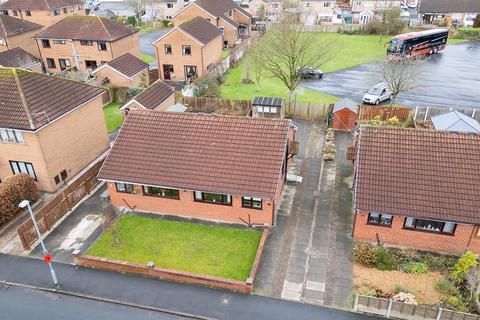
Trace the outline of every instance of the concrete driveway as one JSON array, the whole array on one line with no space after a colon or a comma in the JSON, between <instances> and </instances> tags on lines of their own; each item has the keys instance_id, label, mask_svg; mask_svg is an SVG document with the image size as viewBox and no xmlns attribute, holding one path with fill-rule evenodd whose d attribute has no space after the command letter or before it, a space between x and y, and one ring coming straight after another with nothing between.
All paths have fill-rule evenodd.
<instances>
[{"instance_id":1,"label":"concrete driveway","mask_svg":"<svg viewBox=\"0 0 480 320\"><path fill-rule=\"evenodd\" d=\"M480 108L480 101L478 94L480 79L480 42L473 42L451 45L441 52L431 57L421 65L419 71L422 75L422 80L418 89L414 92L399 95L394 103L411 107L422 106L448 107L455 106ZM301 86L340 97L347 97L359 103L367 90L374 84L378 82L375 78L375 64L367 64L355 68L328 74L321 80L302 83Z\"/></svg>"}]
</instances>

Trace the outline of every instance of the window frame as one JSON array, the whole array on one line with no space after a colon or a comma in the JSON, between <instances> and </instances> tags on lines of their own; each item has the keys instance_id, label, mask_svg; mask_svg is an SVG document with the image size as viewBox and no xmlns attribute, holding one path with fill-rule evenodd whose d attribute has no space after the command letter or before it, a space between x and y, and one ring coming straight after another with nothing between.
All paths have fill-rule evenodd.
<instances>
[{"instance_id":1,"label":"window frame","mask_svg":"<svg viewBox=\"0 0 480 320\"><path fill-rule=\"evenodd\" d=\"M64 45L66 44L66 40L58 39L53 39L53 43L59 45Z\"/></svg>"},{"instance_id":2,"label":"window frame","mask_svg":"<svg viewBox=\"0 0 480 320\"><path fill-rule=\"evenodd\" d=\"M172 55L173 53L172 45L170 44L164 44L164 54L167 55ZM169 53L167 49L169 49L170 52Z\"/></svg>"},{"instance_id":3,"label":"window frame","mask_svg":"<svg viewBox=\"0 0 480 320\"><path fill-rule=\"evenodd\" d=\"M56 66L55 59L51 58L46 58L47 66L50 69L56 69ZM50 62L52 63L49 63Z\"/></svg>"},{"instance_id":4,"label":"window frame","mask_svg":"<svg viewBox=\"0 0 480 320\"><path fill-rule=\"evenodd\" d=\"M41 39L42 47L42 48L46 48L50 49L51 47L50 40L48 39Z\"/></svg>"},{"instance_id":5,"label":"window frame","mask_svg":"<svg viewBox=\"0 0 480 320\"><path fill-rule=\"evenodd\" d=\"M61 14L60 9L53 9L53 12L54 16L57 16Z\"/></svg>"},{"instance_id":6,"label":"window frame","mask_svg":"<svg viewBox=\"0 0 480 320\"><path fill-rule=\"evenodd\" d=\"M383 214L375 212L369 212L368 215L367 220L367 224L369 225L385 227L392 227L393 218L394 218L392 214ZM389 224L383 224L381 223L382 215L389 215L391 216ZM378 214L378 220L376 223L370 221L370 218L372 214Z\"/></svg>"},{"instance_id":7,"label":"window frame","mask_svg":"<svg viewBox=\"0 0 480 320\"><path fill-rule=\"evenodd\" d=\"M121 182L115 182L115 184L116 192L119 193L134 194L135 190L134 186L135 185ZM120 190L118 185L121 184L125 185L125 191ZM131 189L129 192L129 187L131 187Z\"/></svg>"},{"instance_id":8,"label":"window frame","mask_svg":"<svg viewBox=\"0 0 480 320\"><path fill-rule=\"evenodd\" d=\"M93 46L93 41L91 40L80 40L80 45L85 46Z\"/></svg>"},{"instance_id":9,"label":"window frame","mask_svg":"<svg viewBox=\"0 0 480 320\"><path fill-rule=\"evenodd\" d=\"M191 45L182 45L182 55L185 56L191 56L192 54ZM189 51L189 54L186 54L185 51L188 47Z\"/></svg>"},{"instance_id":10,"label":"window frame","mask_svg":"<svg viewBox=\"0 0 480 320\"><path fill-rule=\"evenodd\" d=\"M34 181L38 181L38 177L37 176L33 165L31 162L27 162L14 160L9 160L10 166L12 171L14 175L18 174L23 173L30 175ZM19 164L23 164L24 165L27 172L23 172L21 169ZM32 171L33 175L33 177L30 173L28 169L28 167L29 165ZM13 164L15 164L17 168L18 173L15 172Z\"/></svg>"},{"instance_id":11,"label":"window frame","mask_svg":"<svg viewBox=\"0 0 480 320\"><path fill-rule=\"evenodd\" d=\"M105 41L97 41L97 47L98 51L102 51L103 52L108 51L107 44L107 42ZM103 47L104 45L104 49L102 49Z\"/></svg>"},{"instance_id":12,"label":"window frame","mask_svg":"<svg viewBox=\"0 0 480 320\"><path fill-rule=\"evenodd\" d=\"M25 16L32 16L30 9L26 9L24 10Z\"/></svg>"},{"instance_id":13,"label":"window frame","mask_svg":"<svg viewBox=\"0 0 480 320\"><path fill-rule=\"evenodd\" d=\"M89 69L94 70L98 68L98 65L96 60L85 60L85 68ZM92 62L94 62L95 66L96 67L90 66L87 66L87 62L91 65L92 65Z\"/></svg>"},{"instance_id":14,"label":"window frame","mask_svg":"<svg viewBox=\"0 0 480 320\"><path fill-rule=\"evenodd\" d=\"M180 190L178 189L162 187L151 186L147 185L142 185L142 194L145 196L155 197L162 198L179 200L180 198ZM146 188L154 188L168 190L177 192L177 195L175 196L170 196L166 195L149 193L147 190L146 192Z\"/></svg>"},{"instance_id":15,"label":"window frame","mask_svg":"<svg viewBox=\"0 0 480 320\"><path fill-rule=\"evenodd\" d=\"M195 202L198 202L212 204L228 206L233 206L233 200L231 195L225 194L221 194L209 192L195 191L193 191L193 197ZM205 194L221 195L222 197L222 201L220 202L205 200ZM196 192L200 192L201 194L201 199L198 199L196 195L197 195ZM230 200L229 202L225 202L224 198L225 199L229 199Z\"/></svg>"},{"instance_id":16,"label":"window frame","mask_svg":"<svg viewBox=\"0 0 480 320\"><path fill-rule=\"evenodd\" d=\"M259 210L263 210L263 200L262 198L252 197L242 197L242 208L245 208ZM260 202L260 207L255 207L253 206L254 202ZM250 203L249 205L245 205L245 201L246 199L250 199ZM259 200L254 200L256 199L261 199Z\"/></svg>"},{"instance_id":17,"label":"window frame","mask_svg":"<svg viewBox=\"0 0 480 320\"><path fill-rule=\"evenodd\" d=\"M0 142L15 144L25 144L25 140L22 131L12 129L0 128ZM6 136L6 139L2 138Z\"/></svg>"},{"instance_id":18,"label":"window frame","mask_svg":"<svg viewBox=\"0 0 480 320\"><path fill-rule=\"evenodd\" d=\"M12 9L12 15L16 17L20 14L19 13L17 9Z\"/></svg>"},{"instance_id":19,"label":"window frame","mask_svg":"<svg viewBox=\"0 0 480 320\"><path fill-rule=\"evenodd\" d=\"M454 222L448 221L444 221L427 219L423 219L411 217L405 217L403 225L403 229L413 231L424 232L436 234L454 236L458 224ZM441 231L432 230L417 228L417 225L419 220L424 221L428 221L437 222L442 224ZM444 230L447 223L453 223L454 225L453 229L451 233L443 231ZM406 223L408 218L410 218L414 220L414 222L413 227L410 227L406 226Z\"/></svg>"}]
</instances>

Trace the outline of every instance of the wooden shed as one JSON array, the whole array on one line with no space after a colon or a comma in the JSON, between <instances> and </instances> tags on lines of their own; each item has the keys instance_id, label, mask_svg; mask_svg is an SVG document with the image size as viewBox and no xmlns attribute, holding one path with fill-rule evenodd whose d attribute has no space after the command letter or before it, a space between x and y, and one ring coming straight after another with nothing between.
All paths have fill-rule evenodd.
<instances>
[{"instance_id":1,"label":"wooden shed","mask_svg":"<svg viewBox=\"0 0 480 320\"><path fill-rule=\"evenodd\" d=\"M356 128L356 124L358 109L358 104L348 98L344 98L335 103L333 110L333 129L337 131L352 131Z\"/></svg>"},{"instance_id":2,"label":"wooden shed","mask_svg":"<svg viewBox=\"0 0 480 320\"><path fill-rule=\"evenodd\" d=\"M284 107L285 101L283 98L273 97L265 97L255 96L252 102L252 116L255 117L279 118L284 118Z\"/></svg>"}]
</instances>

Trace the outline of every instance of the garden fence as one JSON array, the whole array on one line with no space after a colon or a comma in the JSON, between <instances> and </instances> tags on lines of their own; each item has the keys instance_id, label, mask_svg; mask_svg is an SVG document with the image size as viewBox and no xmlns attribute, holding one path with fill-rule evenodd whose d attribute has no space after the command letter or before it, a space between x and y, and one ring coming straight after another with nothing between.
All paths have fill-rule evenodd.
<instances>
[{"instance_id":1,"label":"garden fence","mask_svg":"<svg viewBox=\"0 0 480 320\"><path fill-rule=\"evenodd\" d=\"M251 107L251 101L247 100L242 100L226 99L218 98L196 97L184 96L182 104L189 107L192 112L215 113L225 115L235 115L246 116L250 115Z\"/></svg>"},{"instance_id":2,"label":"garden fence","mask_svg":"<svg viewBox=\"0 0 480 320\"><path fill-rule=\"evenodd\" d=\"M480 316L478 315L458 312L446 309L415 305L387 299L360 295L356 295L355 299L354 310L356 312L384 316L387 318L414 320L480 320Z\"/></svg>"},{"instance_id":3,"label":"garden fence","mask_svg":"<svg viewBox=\"0 0 480 320\"><path fill-rule=\"evenodd\" d=\"M409 108L405 107L392 107L380 106L360 105L359 108L357 117L359 121L368 121L373 119L377 116L380 116L381 120L385 121L395 116L402 122L406 121L413 112L413 110Z\"/></svg>"},{"instance_id":4,"label":"garden fence","mask_svg":"<svg viewBox=\"0 0 480 320\"><path fill-rule=\"evenodd\" d=\"M301 103L292 103L290 106L287 102L285 105L285 114L290 117L303 119L310 120L319 120L324 119L329 112L333 107L333 105L325 103L323 104Z\"/></svg>"}]
</instances>

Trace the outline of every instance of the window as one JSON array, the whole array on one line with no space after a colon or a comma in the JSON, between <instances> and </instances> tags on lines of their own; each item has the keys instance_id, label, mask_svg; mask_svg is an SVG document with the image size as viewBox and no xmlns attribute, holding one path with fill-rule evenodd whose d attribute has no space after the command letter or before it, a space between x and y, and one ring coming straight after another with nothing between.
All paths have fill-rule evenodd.
<instances>
[{"instance_id":1,"label":"window","mask_svg":"<svg viewBox=\"0 0 480 320\"><path fill-rule=\"evenodd\" d=\"M66 41L64 40L60 40L56 39L52 41L54 42L52 43L57 44L63 44L61 45L66 44Z\"/></svg>"},{"instance_id":2,"label":"window","mask_svg":"<svg viewBox=\"0 0 480 320\"><path fill-rule=\"evenodd\" d=\"M68 175L66 170L64 170L60 172L61 179L64 181L65 181Z\"/></svg>"},{"instance_id":3,"label":"window","mask_svg":"<svg viewBox=\"0 0 480 320\"><path fill-rule=\"evenodd\" d=\"M0 46L5 46L6 44L5 39L1 38L0 39Z\"/></svg>"},{"instance_id":4,"label":"window","mask_svg":"<svg viewBox=\"0 0 480 320\"><path fill-rule=\"evenodd\" d=\"M43 39L41 40L42 44L42 47L45 48L51 48L50 41L47 39Z\"/></svg>"},{"instance_id":5,"label":"window","mask_svg":"<svg viewBox=\"0 0 480 320\"><path fill-rule=\"evenodd\" d=\"M2 13L5 15L9 15L9 14L8 10L2 10Z\"/></svg>"},{"instance_id":6,"label":"window","mask_svg":"<svg viewBox=\"0 0 480 320\"><path fill-rule=\"evenodd\" d=\"M167 14L166 18L167 20L171 20L174 18L172 16L168 16Z\"/></svg>"},{"instance_id":7,"label":"window","mask_svg":"<svg viewBox=\"0 0 480 320\"><path fill-rule=\"evenodd\" d=\"M60 178L57 174L54 178L54 180L57 186L60 182Z\"/></svg>"},{"instance_id":8,"label":"window","mask_svg":"<svg viewBox=\"0 0 480 320\"><path fill-rule=\"evenodd\" d=\"M480 238L480 226L475 227L477 228L475 233L475 237Z\"/></svg>"},{"instance_id":9,"label":"window","mask_svg":"<svg viewBox=\"0 0 480 320\"><path fill-rule=\"evenodd\" d=\"M189 45L182 45L182 53L184 56L187 55L191 55L191 46Z\"/></svg>"},{"instance_id":10,"label":"window","mask_svg":"<svg viewBox=\"0 0 480 320\"><path fill-rule=\"evenodd\" d=\"M68 12L68 8L67 7L63 8L64 15L65 14L69 13Z\"/></svg>"},{"instance_id":11,"label":"window","mask_svg":"<svg viewBox=\"0 0 480 320\"><path fill-rule=\"evenodd\" d=\"M165 44L164 46L165 54L167 55L171 55L172 53L172 48L170 44Z\"/></svg>"},{"instance_id":12,"label":"window","mask_svg":"<svg viewBox=\"0 0 480 320\"><path fill-rule=\"evenodd\" d=\"M368 224L384 226L391 226L393 218L392 215L388 214L370 213L368 217Z\"/></svg>"},{"instance_id":13,"label":"window","mask_svg":"<svg viewBox=\"0 0 480 320\"><path fill-rule=\"evenodd\" d=\"M173 8L174 6L174 4L172 3L167 3L167 8Z\"/></svg>"},{"instance_id":14,"label":"window","mask_svg":"<svg viewBox=\"0 0 480 320\"><path fill-rule=\"evenodd\" d=\"M85 60L85 62L86 68L91 69L93 70L97 68L97 62L95 61L89 60Z\"/></svg>"},{"instance_id":15,"label":"window","mask_svg":"<svg viewBox=\"0 0 480 320\"><path fill-rule=\"evenodd\" d=\"M133 184L120 183L116 183L116 188L117 192L122 193L134 193L134 188Z\"/></svg>"},{"instance_id":16,"label":"window","mask_svg":"<svg viewBox=\"0 0 480 320\"><path fill-rule=\"evenodd\" d=\"M37 177L34 170L32 163L23 162L17 161L9 161L13 173L16 174L24 173L28 174L36 181L37 181Z\"/></svg>"},{"instance_id":17,"label":"window","mask_svg":"<svg viewBox=\"0 0 480 320\"><path fill-rule=\"evenodd\" d=\"M56 68L55 61L54 59L50 58L46 58L47 63L47 67L51 69L55 69Z\"/></svg>"},{"instance_id":18,"label":"window","mask_svg":"<svg viewBox=\"0 0 480 320\"><path fill-rule=\"evenodd\" d=\"M194 193L194 197L195 201L213 203L217 204L230 205L232 204L230 195L219 194L202 192L200 191L195 191Z\"/></svg>"},{"instance_id":19,"label":"window","mask_svg":"<svg viewBox=\"0 0 480 320\"><path fill-rule=\"evenodd\" d=\"M262 199L260 198L247 197L243 197L242 200L242 207L246 208L261 209L262 209Z\"/></svg>"},{"instance_id":20,"label":"window","mask_svg":"<svg viewBox=\"0 0 480 320\"><path fill-rule=\"evenodd\" d=\"M23 133L20 131L8 129L0 129L0 141L12 143L23 144L24 142Z\"/></svg>"},{"instance_id":21,"label":"window","mask_svg":"<svg viewBox=\"0 0 480 320\"><path fill-rule=\"evenodd\" d=\"M55 9L53 10L54 16L60 15L60 10L59 9Z\"/></svg>"},{"instance_id":22,"label":"window","mask_svg":"<svg viewBox=\"0 0 480 320\"><path fill-rule=\"evenodd\" d=\"M24 10L25 16L31 16L31 11L29 9L25 9L27 10Z\"/></svg>"},{"instance_id":23,"label":"window","mask_svg":"<svg viewBox=\"0 0 480 320\"><path fill-rule=\"evenodd\" d=\"M330 7L330 2L323 2L323 7Z\"/></svg>"},{"instance_id":24,"label":"window","mask_svg":"<svg viewBox=\"0 0 480 320\"><path fill-rule=\"evenodd\" d=\"M64 70L70 67L71 66L70 61L69 59L59 59L59 63L61 71L62 70Z\"/></svg>"},{"instance_id":25,"label":"window","mask_svg":"<svg viewBox=\"0 0 480 320\"><path fill-rule=\"evenodd\" d=\"M99 41L97 42L98 46L98 50L101 51L107 51L107 47L106 42L102 41Z\"/></svg>"},{"instance_id":26,"label":"window","mask_svg":"<svg viewBox=\"0 0 480 320\"><path fill-rule=\"evenodd\" d=\"M166 188L147 186L143 186L143 195L162 197L166 198L179 199L179 190Z\"/></svg>"},{"instance_id":27,"label":"window","mask_svg":"<svg viewBox=\"0 0 480 320\"><path fill-rule=\"evenodd\" d=\"M18 10L14 9L12 10L13 16L18 16Z\"/></svg>"},{"instance_id":28,"label":"window","mask_svg":"<svg viewBox=\"0 0 480 320\"><path fill-rule=\"evenodd\" d=\"M449 234L454 234L456 224L452 222L448 222L432 220L417 219L409 217L406 217L404 224L404 229L412 229L424 231L440 233Z\"/></svg>"},{"instance_id":29,"label":"window","mask_svg":"<svg viewBox=\"0 0 480 320\"><path fill-rule=\"evenodd\" d=\"M80 44L84 46L91 46L93 45L93 41L89 40L80 40Z\"/></svg>"}]
</instances>

